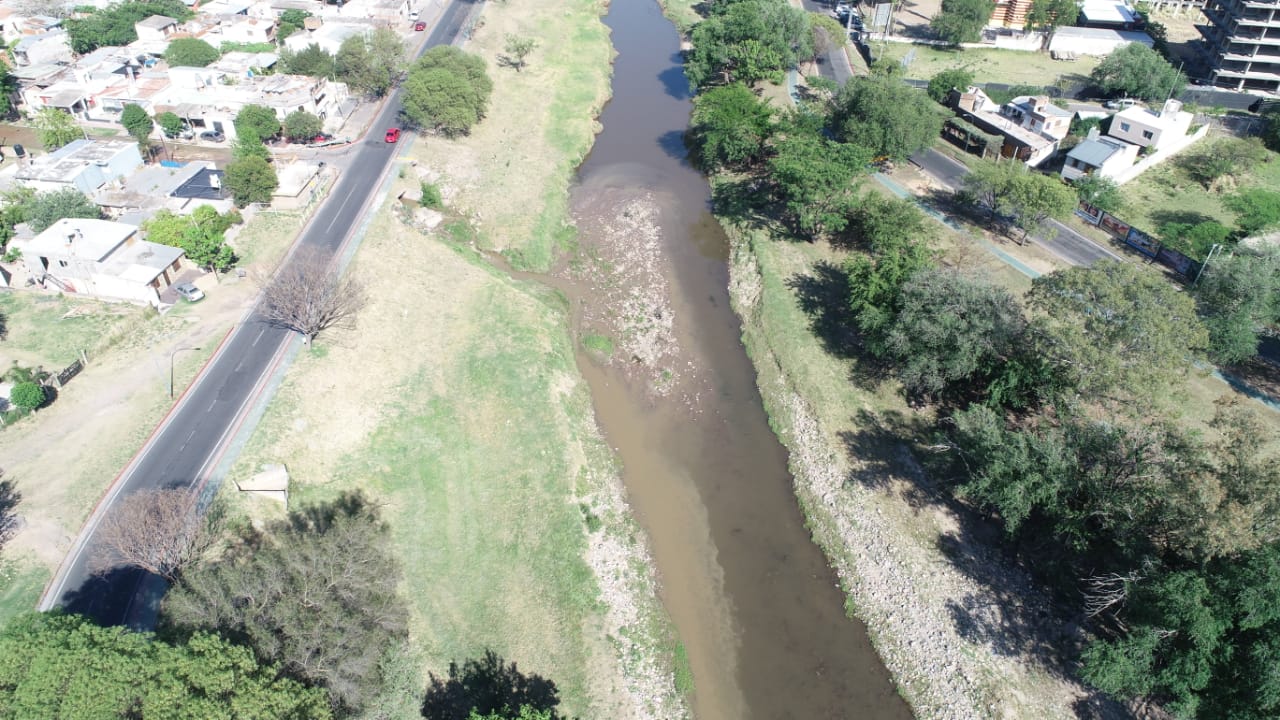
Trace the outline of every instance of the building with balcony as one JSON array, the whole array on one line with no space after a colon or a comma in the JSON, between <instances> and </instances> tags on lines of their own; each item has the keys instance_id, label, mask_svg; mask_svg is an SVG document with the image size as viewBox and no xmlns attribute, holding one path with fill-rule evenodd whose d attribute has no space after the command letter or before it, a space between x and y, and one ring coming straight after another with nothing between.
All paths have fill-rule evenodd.
<instances>
[{"instance_id":1,"label":"building with balcony","mask_svg":"<svg viewBox=\"0 0 1280 720\"><path fill-rule=\"evenodd\" d=\"M1203 10L1210 23L1204 32L1209 55L1210 78L1213 85L1239 91L1252 90L1280 93L1280 0L1211 0Z\"/></svg>"}]
</instances>

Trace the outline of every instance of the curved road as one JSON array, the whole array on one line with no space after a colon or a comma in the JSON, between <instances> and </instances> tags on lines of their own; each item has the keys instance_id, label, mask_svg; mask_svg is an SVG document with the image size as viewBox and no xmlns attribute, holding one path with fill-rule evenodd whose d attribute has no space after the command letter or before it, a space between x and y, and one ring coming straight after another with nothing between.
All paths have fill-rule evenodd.
<instances>
[{"instance_id":1,"label":"curved road","mask_svg":"<svg viewBox=\"0 0 1280 720\"><path fill-rule=\"evenodd\" d=\"M163 585L142 571L120 568L94 576L87 567L98 546L98 523L115 502L139 490L170 487L202 487L285 353L294 334L266 323L253 311L232 332L181 400L114 484L86 524L40 602L42 611L57 607L89 616L102 624L118 625L153 613ZM399 93L397 89L386 101L365 138L356 145L351 159L329 196L303 231L295 247L312 249L332 259L360 223L398 147L383 141L384 129L398 125ZM450 0L422 49L455 42L476 2Z\"/></svg>"}]
</instances>

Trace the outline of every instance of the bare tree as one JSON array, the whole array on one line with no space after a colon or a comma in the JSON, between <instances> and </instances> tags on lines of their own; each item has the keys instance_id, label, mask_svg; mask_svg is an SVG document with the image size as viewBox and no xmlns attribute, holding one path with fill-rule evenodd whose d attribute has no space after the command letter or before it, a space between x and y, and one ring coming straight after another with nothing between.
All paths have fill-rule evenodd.
<instances>
[{"instance_id":1,"label":"bare tree","mask_svg":"<svg viewBox=\"0 0 1280 720\"><path fill-rule=\"evenodd\" d=\"M3 479L3 470L0 470L0 550L11 539L20 526L20 518L14 511L22 497L12 481Z\"/></svg>"},{"instance_id":2,"label":"bare tree","mask_svg":"<svg viewBox=\"0 0 1280 720\"><path fill-rule=\"evenodd\" d=\"M268 323L301 333L309 346L320 332L330 328L349 326L365 304L366 296L362 285L350 276L340 276L323 257L313 251L304 251L298 255L265 284L259 312Z\"/></svg>"},{"instance_id":3,"label":"bare tree","mask_svg":"<svg viewBox=\"0 0 1280 720\"><path fill-rule=\"evenodd\" d=\"M91 559L91 570L101 573L120 565L137 567L173 582L185 567L205 553L217 539L216 527L220 513L215 510L202 518L198 504L198 493L183 489L155 489L137 492L124 498L109 511L99 527L102 549Z\"/></svg>"}]
</instances>

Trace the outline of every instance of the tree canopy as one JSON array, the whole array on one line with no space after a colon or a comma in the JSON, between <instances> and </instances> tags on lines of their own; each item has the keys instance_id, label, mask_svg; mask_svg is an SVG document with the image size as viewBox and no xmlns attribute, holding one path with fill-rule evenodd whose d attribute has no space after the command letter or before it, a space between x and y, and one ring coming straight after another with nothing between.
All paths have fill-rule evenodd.
<instances>
[{"instance_id":1,"label":"tree canopy","mask_svg":"<svg viewBox=\"0 0 1280 720\"><path fill-rule=\"evenodd\" d=\"M966 68L951 68L935 74L930 80L927 87L927 94L938 103L946 104L950 91L954 89L964 92L973 83L974 77L973 72Z\"/></svg>"},{"instance_id":2,"label":"tree canopy","mask_svg":"<svg viewBox=\"0 0 1280 720\"><path fill-rule=\"evenodd\" d=\"M323 121L314 114L301 110L290 113L284 120L284 135L295 142L307 142L319 135L323 129Z\"/></svg>"},{"instance_id":3,"label":"tree canopy","mask_svg":"<svg viewBox=\"0 0 1280 720\"><path fill-rule=\"evenodd\" d=\"M190 261L204 268L224 271L233 265L236 259L234 252L225 242L225 232L233 224L240 222L240 215L233 211L224 215L217 212L212 206L203 205L196 208L191 215L176 215L167 210L160 210L143 224L149 241L182 249Z\"/></svg>"},{"instance_id":4,"label":"tree canopy","mask_svg":"<svg viewBox=\"0 0 1280 720\"><path fill-rule=\"evenodd\" d=\"M248 157L231 162L226 166L224 183L239 208L254 203L269 203L279 183L275 170L270 163L259 157Z\"/></svg>"},{"instance_id":5,"label":"tree canopy","mask_svg":"<svg viewBox=\"0 0 1280 720\"><path fill-rule=\"evenodd\" d=\"M1161 55L1142 43L1130 43L1109 54L1091 73L1091 80L1106 93L1116 93L1149 101L1162 101L1167 97L1175 97L1185 88L1185 77Z\"/></svg>"},{"instance_id":6,"label":"tree canopy","mask_svg":"<svg viewBox=\"0 0 1280 720\"><path fill-rule=\"evenodd\" d=\"M171 41L164 55L166 61L172 66L205 67L218 60L221 55L219 50L204 40L197 38L176 38Z\"/></svg>"},{"instance_id":7,"label":"tree canopy","mask_svg":"<svg viewBox=\"0 0 1280 720\"><path fill-rule=\"evenodd\" d=\"M82 617L54 613L28 613L12 621L0 634L0 715L15 718L61 718L65 720L136 717L177 718L277 718L281 720L323 720L332 716L323 692L280 676L275 666L260 663L250 649L199 631L180 643L171 645L120 627L101 628Z\"/></svg>"},{"instance_id":8,"label":"tree canopy","mask_svg":"<svg viewBox=\"0 0 1280 720\"><path fill-rule=\"evenodd\" d=\"M141 145L145 145L154 126L152 119L141 106L130 102L124 106L121 116L121 123L132 137Z\"/></svg>"},{"instance_id":9,"label":"tree canopy","mask_svg":"<svg viewBox=\"0 0 1280 720\"><path fill-rule=\"evenodd\" d=\"M866 173L871 154L861 147L827 139L815 133L798 131L791 132L774 144L774 155L769 161L769 170L778 197L784 203L788 215L798 230L813 237L840 232L846 226L856 189L855 180Z\"/></svg>"},{"instance_id":10,"label":"tree canopy","mask_svg":"<svg viewBox=\"0 0 1280 720\"><path fill-rule=\"evenodd\" d=\"M718 3L712 6L711 16L695 25L691 34L692 48L686 56L686 74L693 85L698 87L735 82L750 84L763 80L781 81L785 72L803 59L813 55L812 31L807 13L783 0L742 0L734 3Z\"/></svg>"},{"instance_id":11,"label":"tree canopy","mask_svg":"<svg viewBox=\"0 0 1280 720\"><path fill-rule=\"evenodd\" d=\"M1106 395L1118 390L1139 395L1143 390L1163 392L1173 378L1185 374L1194 358L1204 351L1208 343L1208 333L1198 319L1192 299L1158 275L1126 262L1105 260L1088 267L1072 267L1035 278L1027 302L1036 315L1032 323L1037 351L1067 372L1073 386L1086 396Z\"/></svg>"},{"instance_id":12,"label":"tree canopy","mask_svg":"<svg viewBox=\"0 0 1280 720\"><path fill-rule=\"evenodd\" d=\"M1236 223L1242 235L1251 236L1280 225L1280 191L1259 187L1242 190L1227 197L1224 203L1237 214Z\"/></svg>"},{"instance_id":13,"label":"tree canopy","mask_svg":"<svg viewBox=\"0 0 1280 720\"><path fill-rule=\"evenodd\" d=\"M764 154L765 144L771 133L773 112L768 103L761 100L745 85L737 83L731 85L712 88L696 96L688 133L700 165L707 170L712 171L723 168L743 168L758 162Z\"/></svg>"},{"instance_id":14,"label":"tree canopy","mask_svg":"<svg viewBox=\"0 0 1280 720\"><path fill-rule=\"evenodd\" d=\"M1075 0L1034 0L1026 19L1026 29L1033 30L1052 30L1057 27L1074 25L1079 14L1079 7Z\"/></svg>"},{"instance_id":15,"label":"tree canopy","mask_svg":"<svg viewBox=\"0 0 1280 720\"><path fill-rule=\"evenodd\" d=\"M403 85L402 102L404 116L415 125L434 130L448 136L465 134L485 116L493 86L487 73L483 59L452 46L438 46L425 52L411 69Z\"/></svg>"},{"instance_id":16,"label":"tree canopy","mask_svg":"<svg viewBox=\"0 0 1280 720\"><path fill-rule=\"evenodd\" d=\"M368 36L358 35L345 39L334 59L337 75L351 87L373 97L380 97L386 94L399 76L405 59L404 43L396 32L388 28L377 28Z\"/></svg>"},{"instance_id":17,"label":"tree canopy","mask_svg":"<svg viewBox=\"0 0 1280 720\"><path fill-rule=\"evenodd\" d=\"M343 712L358 711L381 684L380 658L406 636L407 610L396 592L401 573L390 551L389 531L370 502L358 494L347 494L333 502L292 510L285 519L269 524L264 533L246 528L217 561L189 567L164 600L162 616L166 628L185 634L211 630L249 645L264 659L279 664L286 675L326 688L333 708Z\"/></svg>"},{"instance_id":18,"label":"tree canopy","mask_svg":"<svg viewBox=\"0 0 1280 720\"><path fill-rule=\"evenodd\" d=\"M1260 334L1265 328L1280 321L1280 250L1272 249L1251 250L1241 247L1233 253L1216 256L1203 271L1195 288L1195 294L1199 311L1208 332L1210 356L1217 362L1231 364L1245 361L1257 355Z\"/></svg>"},{"instance_id":19,"label":"tree canopy","mask_svg":"<svg viewBox=\"0 0 1280 720\"><path fill-rule=\"evenodd\" d=\"M268 107L252 104L247 104L239 111L233 121L234 126L238 135L243 134L252 135L262 141L277 136L281 131L281 123L274 109Z\"/></svg>"},{"instance_id":20,"label":"tree canopy","mask_svg":"<svg viewBox=\"0 0 1280 720\"><path fill-rule=\"evenodd\" d=\"M1107 212L1114 213L1120 212L1124 206L1124 200L1118 184L1113 180L1096 173L1088 175L1084 175L1073 182L1079 199Z\"/></svg>"},{"instance_id":21,"label":"tree canopy","mask_svg":"<svg viewBox=\"0 0 1280 720\"><path fill-rule=\"evenodd\" d=\"M316 43L311 43L302 50L295 52L287 50L282 51L279 60L283 69L290 74L303 75L313 77L336 77L337 68L335 56L330 54Z\"/></svg>"},{"instance_id":22,"label":"tree canopy","mask_svg":"<svg viewBox=\"0 0 1280 720\"><path fill-rule=\"evenodd\" d=\"M875 156L902 159L931 144L940 134L943 124L943 113L930 99L928 95L903 83L895 78L883 76L854 77L840 89L833 100L831 126L841 140L867 148Z\"/></svg>"},{"instance_id":23,"label":"tree canopy","mask_svg":"<svg viewBox=\"0 0 1280 720\"><path fill-rule=\"evenodd\" d=\"M59 220L70 218L101 219L101 209L81 191L75 188L67 188L60 190L32 195L24 211L25 220L33 232L42 232Z\"/></svg>"},{"instance_id":24,"label":"tree canopy","mask_svg":"<svg viewBox=\"0 0 1280 720\"><path fill-rule=\"evenodd\" d=\"M70 114L58 108L47 106L38 110L32 118L32 124L35 128L42 144L46 150L51 151L84 137L84 131Z\"/></svg>"},{"instance_id":25,"label":"tree canopy","mask_svg":"<svg viewBox=\"0 0 1280 720\"><path fill-rule=\"evenodd\" d=\"M995 9L995 2L991 0L942 0L940 11L931 21L930 26L939 37L953 45L981 41L981 31L989 21Z\"/></svg>"},{"instance_id":26,"label":"tree canopy","mask_svg":"<svg viewBox=\"0 0 1280 720\"><path fill-rule=\"evenodd\" d=\"M850 217L849 235L858 240L862 252L851 257L845 264L849 286L849 302L859 329L874 353L885 353L882 343L883 333L898 311L902 288L911 277L932 265L932 252L929 245L933 233L923 213L911 201L886 198L868 193Z\"/></svg>"}]
</instances>

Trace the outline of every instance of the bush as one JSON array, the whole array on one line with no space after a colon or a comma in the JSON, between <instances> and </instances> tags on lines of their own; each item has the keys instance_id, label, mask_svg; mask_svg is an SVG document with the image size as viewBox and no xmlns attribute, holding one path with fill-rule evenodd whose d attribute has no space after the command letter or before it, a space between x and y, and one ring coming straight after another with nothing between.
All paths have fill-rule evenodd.
<instances>
[{"instance_id":1,"label":"bush","mask_svg":"<svg viewBox=\"0 0 1280 720\"><path fill-rule=\"evenodd\" d=\"M420 206L429 208L438 209L443 208L443 200L439 188L433 183L423 181L421 184L421 193Z\"/></svg>"},{"instance_id":2,"label":"bush","mask_svg":"<svg viewBox=\"0 0 1280 720\"><path fill-rule=\"evenodd\" d=\"M166 61L172 66L205 67L218 60L221 54L219 50L207 42L197 38L179 38L172 40L164 55Z\"/></svg>"},{"instance_id":3,"label":"bush","mask_svg":"<svg viewBox=\"0 0 1280 720\"><path fill-rule=\"evenodd\" d=\"M447 136L465 134L484 117L493 86L486 72L484 59L451 46L439 46L427 51L410 70L404 84L403 107L402 113L407 120L417 126L435 130Z\"/></svg>"},{"instance_id":4,"label":"bush","mask_svg":"<svg viewBox=\"0 0 1280 720\"><path fill-rule=\"evenodd\" d=\"M927 92L930 97L940 103L945 105L949 94L952 89L957 89L963 92L973 83L974 75L970 70L963 68L952 68L938 73L929 81Z\"/></svg>"},{"instance_id":5,"label":"bush","mask_svg":"<svg viewBox=\"0 0 1280 720\"><path fill-rule=\"evenodd\" d=\"M10 392L10 402L17 407L29 410L36 409L43 405L46 399L45 387L35 382L22 382L15 385Z\"/></svg>"}]
</instances>

